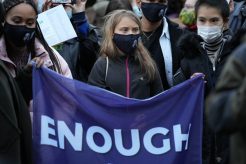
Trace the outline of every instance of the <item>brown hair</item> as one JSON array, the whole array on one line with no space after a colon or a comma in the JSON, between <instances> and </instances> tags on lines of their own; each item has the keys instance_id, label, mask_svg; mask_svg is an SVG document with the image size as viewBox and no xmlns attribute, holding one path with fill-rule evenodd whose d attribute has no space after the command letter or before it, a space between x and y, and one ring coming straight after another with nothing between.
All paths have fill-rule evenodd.
<instances>
[{"instance_id":1,"label":"brown hair","mask_svg":"<svg viewBox=\"0 0 246 164\"><path fill-rule=\"evenodd\" d=\"M131 11L127 10L116 10L106 15L104 26L104 34L100 52L101 55L109 56L107 57L112 58L116 58L120 56L122 54L116 46L113 41L113 37L115 28L124 17L127 17L131 19L138 24L139 28L142 33L142 27L140 19ZM157 69L155 62L153 60L150 55L148 51L144 46L141 40L140 41L139 39L137 48L134 55L136 60L140 63L141 69L143 74L146 74L149 80L153 80L155 76Z\"/></svg>"}]
</instances>

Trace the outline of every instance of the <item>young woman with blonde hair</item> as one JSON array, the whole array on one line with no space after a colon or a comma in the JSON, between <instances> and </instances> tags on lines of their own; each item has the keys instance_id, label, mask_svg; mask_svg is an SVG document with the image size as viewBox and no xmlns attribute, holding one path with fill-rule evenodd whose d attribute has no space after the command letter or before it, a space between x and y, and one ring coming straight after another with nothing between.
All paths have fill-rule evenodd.
<instances>
[{"instance_id":1,"label":"young woman with blonde hair","mask_svg":"<svg viewBox=\"0 0 246 164\"><path fill-rule=\"evenodd\" d=\"M141 39L141 34L142 30L141 23L139 19L133 12L125 10L117 10L108 14L105 21L104 28L104 35L100 53L101 57L97 61L94 66L90 74L89 79L89 84L105 88L121 95L128 97L142 99L150 97L155 95L163 91L160 77L155 63L150 56L149 53L143 45Z\"/></svg>"}]
</instances>

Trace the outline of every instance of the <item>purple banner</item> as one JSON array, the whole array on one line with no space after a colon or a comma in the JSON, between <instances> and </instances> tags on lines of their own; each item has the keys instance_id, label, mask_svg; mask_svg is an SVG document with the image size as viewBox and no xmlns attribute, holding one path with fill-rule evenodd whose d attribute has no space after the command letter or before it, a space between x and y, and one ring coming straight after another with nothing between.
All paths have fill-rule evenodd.
<instances>
[{"instance_id":1,"label":"purple banner","mask_svg":"<svg viewBox=\"0 0 246 164\"><path fill-rule=\"evenodd\" d=\"M33 129L34 159L36 164L86 164L123 164L150 163L157 164L161 163L170 164L201 164L202 127L203 99L203 91L204 83L201 77L194 78L154 97L145 100L129 99L111 92L73 80L65 78L46 68L42 68L33 70L33 85L34 107Z\"/></svg>"}]
</instances>

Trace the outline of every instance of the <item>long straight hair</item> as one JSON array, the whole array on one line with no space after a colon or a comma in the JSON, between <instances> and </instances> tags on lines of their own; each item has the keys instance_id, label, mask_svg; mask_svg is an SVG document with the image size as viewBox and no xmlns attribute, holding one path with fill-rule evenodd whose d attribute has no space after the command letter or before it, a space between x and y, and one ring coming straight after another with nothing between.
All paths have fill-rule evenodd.
<instances>
[{"instance_id":1,"label":"long straight hair","mask_svg":"<svg viewBox=\"0 0 246 164\"><path fill-rule=\"evenodd\" d=\"M114 31L116 27L124 17L125 17L129 18L135 22L136 22L140 29L141 34L142 32L142 27L141 22L139 19L132 11L128 10L116 10L106 15L103 31L103 39L100 51L100 54L108 56L110 58L117 58L122 54L116 46L113 41L113 39ZM144 46L141 40L138 43L137 48L134 55L136 60L140 63L141 69L143 74L146 74L149 80L153 80L155 76L157 69L155 62L153 60L150 55L148 51Z\"/></svg>"}]
</instances>

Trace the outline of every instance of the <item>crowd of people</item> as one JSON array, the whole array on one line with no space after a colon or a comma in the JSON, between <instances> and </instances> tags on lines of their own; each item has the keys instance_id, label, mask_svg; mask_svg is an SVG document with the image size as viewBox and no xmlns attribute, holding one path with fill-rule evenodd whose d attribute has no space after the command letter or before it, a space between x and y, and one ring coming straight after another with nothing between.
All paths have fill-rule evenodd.
<instances>
[{"instance_id":1,"label":"crowd of people","mask_svg":"<svg viewBox=\"0 0 246 164\"><path fill-rule=\"evenodd\" d=\"M246 58L244 54L246 47L245 43L246 1L226 0L92 0L76 0L62 4L77 34L76 38L71 39L52 47L48 45L37 22L37 15L59 5L51 0L2 0L0 8L1 12L0 41L0 126L2 130L0 137L0 163L8 164L13 163L22 164L32 163L31 124L30 114L32 106L32 67L47 67L66 77L71 78L96 86L103 88L130 98L145 99L156 95L198 75L202 75L204 79L206 104L204 104L203 137L202 158L203 164L246 164L245 114L244 107L246 107L246 85L245 81L246 73Z\"/></svg>"}]
</instances>

